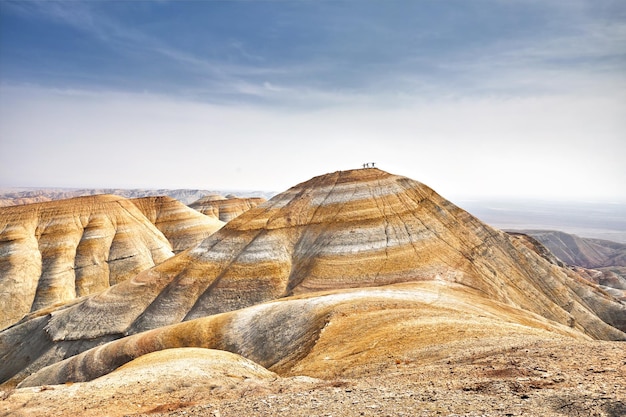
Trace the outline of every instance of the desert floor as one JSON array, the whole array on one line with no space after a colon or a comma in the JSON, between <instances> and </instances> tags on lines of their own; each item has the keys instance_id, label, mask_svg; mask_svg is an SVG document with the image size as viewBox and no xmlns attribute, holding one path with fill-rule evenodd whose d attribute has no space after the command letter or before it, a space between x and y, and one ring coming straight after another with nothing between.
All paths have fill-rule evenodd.
<instances>
[{"instance_id":1,"label":"desert floor","mask_svg":"<svg viewBox=\"0 0 626 417\"><path fill-rule=\"evenodd\" d=\"M31 416L92 415L127 416L290 416L613 416L626 416L626 346L619 342L609 342L535 339L531 338L504 338L499 340L466 342L464 349L461 345L445 359L429 363L417 358L398 358L391 355L333 380L323 380L300 376L242 380L228 379L201 381L192 377L141 381L132 389L107 388L101 384L97 390L85 383L18 389L5 389L1 394L0 415Z\"/></svg>"}]
</instances>

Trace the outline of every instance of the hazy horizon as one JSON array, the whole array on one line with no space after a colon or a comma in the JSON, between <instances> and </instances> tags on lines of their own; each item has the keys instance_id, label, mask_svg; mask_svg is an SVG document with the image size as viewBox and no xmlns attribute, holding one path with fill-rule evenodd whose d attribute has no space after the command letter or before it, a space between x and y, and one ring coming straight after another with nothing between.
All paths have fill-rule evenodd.
<instances>
[{"instance_id":1,"label":"hazy horizon","mask_svg":"<svg viewBox=\"0 0 626 417\"><path fill-rule=\"evenodd\" d=\"M473 198L441 195L446 199L488 224L499 229L519 231L536 230L555 230L587 238L602 239L626 244L626 202L593 201L517 198L505 198L483 197ZM141 195L125 196L129 198L152 195L154 191L159 191L159 195L169 195L188 205L207 194L233 195L240 197L262 197L268 200L283 191L259 190L207 189L165 189L161 188L145 189L123 189L105 187L97 190L130 191L144 191ZM18 195L20 190L31 191L51 190L65 193L73 191L93 191L93 188L56 188L26 187L6 188L0 187L0 198L10 196L12 192ZM197 193L180 195L175 195L174 191L201 191L201 196ZM69 198L66 194L52 198ZM91 192L81 195L91 195Z\"/></svg>"},{"instance_id":2,"label":"hazy horizon","mask_svg":"<svg viewBox=\"0 0 626 417\"><path fill-rule=\"evenodd\" d=\"M626 206L626 200L622 201L616 198L594 198L586 199L582 196L564 197L533 197L502 195L504 196L479 194L471 195L463 193L443 194L435 188L431 187L439 194L457 205L470 205L476 203L497 205L501 203L518 206L531 206L536 203L545 203L553 205L564 205L573 204L579 206L591 205L610 206ZM154 186L150 187L128 187L100 186L96 187L52 186L0 186L0 195L5 195L10 193L43 191L122 190L130 191L137 190L152 191L199 191L214 192L222 195L229 193L233 194L240 193L245 196L257 194L270 198L287 190L311 178L307 178L291 185L281 190L273 190L265 188L245 188L203 187L196 188L182 187L171 188Z\"/></svg>"},{"instance_id":3,"label":"hazy horizon","mask_svg":"<svg viewBox=\"0 0 626 417\"><path fill-rule=\"evenodd\" d=\"M357 1L75 2L0 2L0 187L283 190L319 174L360 167L365 162L376 162L381 169L425 183L446 198L500 198L626 202L626 140L626 4L607 0L501 1Z\"/></svg>"}]
</instances>

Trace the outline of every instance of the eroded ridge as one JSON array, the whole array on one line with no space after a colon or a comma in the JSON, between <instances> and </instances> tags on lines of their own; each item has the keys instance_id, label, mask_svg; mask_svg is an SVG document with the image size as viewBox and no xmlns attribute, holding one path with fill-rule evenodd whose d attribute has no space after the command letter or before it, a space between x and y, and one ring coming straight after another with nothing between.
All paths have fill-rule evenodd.
<instances>
[{"instance_id":1,"label":"eroded ridge","mask_svg":"<svg viewBox=\"0 0 626 417\"><path fill-rule=\"evenodd\" d=\"M0 208L0 327L4 327L20 319L24 314L47 307L68 302L76 298L100 292L110 286L129 279L172 256L172 247L163 235L131 202L120 197L103 195L76 198L67 200Z\"/></svg>"}]
</instances>

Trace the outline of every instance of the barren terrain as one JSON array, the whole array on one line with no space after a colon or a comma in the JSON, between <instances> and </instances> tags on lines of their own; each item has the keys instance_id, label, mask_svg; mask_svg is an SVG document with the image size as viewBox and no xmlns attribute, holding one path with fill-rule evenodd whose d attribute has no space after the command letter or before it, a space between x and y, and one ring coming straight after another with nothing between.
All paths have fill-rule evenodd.
<instances>
[{"instance_id":1,"label":"barren terrain","mask_svg":"<svg viewBox=\"0 0 626 417\"><path fill-rule=\"evenodd\" d=\"M479 338L450 348L449 357L433 361L417 356L397 356L392 353L354 371L354 375L324 380L299 376L289 377L241 377L206 379L189 369L171 368L162 382L147 378L124 385L111 379L84 383L5 390L0 401L0 416L60 416L73 415L96 416L215 416L228 417L251 416L280 416L299 417L322 416L623 416L626 412L626 353L621 342L579 341L525 337Z\"/></svg>"},{"instance_id":2,"label":"barren terrain","mask_svg":"<svg viewBox=\"0 0 626 417\"><path fill-rule=\"evenodd\" d=\"M626 406L626 304L589 278L591 272L566 266L538 241L524 234L508 234L490 227L419 182L371 168L326 174L306 181L237 216L214 234L133 276L85 296L32 311L0 332L0 415L173 416L503 416L622 416ZM127 206L145 216L145 224L173 241L188 242L187 233L200 213L179 217L189 209L170 199L149 198ZM73 247L53 252L50 260L66 259L64 270L73 271ZM75 224L69 209L64 223L52 217L45 224ZM20 283L19 274L5 285L9 290ZM128 240L138 235L132 228L125 228ZM62 227L52 240L63 240Z\"/></svg>"}]
</instances>

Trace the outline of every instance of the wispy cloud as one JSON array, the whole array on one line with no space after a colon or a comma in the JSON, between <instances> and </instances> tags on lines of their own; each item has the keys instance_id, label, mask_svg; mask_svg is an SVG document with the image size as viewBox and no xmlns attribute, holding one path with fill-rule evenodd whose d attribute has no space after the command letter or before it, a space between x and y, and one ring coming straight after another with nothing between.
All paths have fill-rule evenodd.
<instances>
[{"instance_id":1,"label":"wispy cloud","mask_svg":"<svg viewBox=\"0 0 626 417\"><path fill-rule=\"evenodd\" d=\"M123 28L110 22L104 16L98 16L94 13L90 2L69 2L52 0L50 1L11 1L4 4L11 12L16 13L26 18L33 18L53 21L57 23L67 25L86 33L97 38L102 41L108 42L116 39L133 38L138 35L127 28Z\"/></svg>"},{"instance_id":2,"label":"wispy cloud","mask_svg":"<svg viewBox=\"0 0 626 417\"><path fill-rule=\"evenodd\" d=\"M231 85L236 86L242 84L242 77L261 77L270 75L275 76L291 74L302 69L262 66L237 65L216 59L210 59L171 45L165 39L148 34L123 23L96 7L103 4L84 2L65 2L47 1L45 2L24 2L10 3L10 9L14 12L26 17L50 20L54 22L72 27L82 32L87 36L97 40L120 55L134 56L140 53L153 55L145 61L150 65L164 64L177 67L180 74L195 74L211 85L221 85L223 90L225 86ZM231 40L229 47L238 54L257 63L262 63L264 58L247 51L242 41ZM168 80L169 84L176 80ZM199 85L199 90L204 86Z\"/></svg>"},{"instance_id":3,"label":"wispy cloud","mask_svg":"<svg viewBox=\"0 0 626 417\"><path fill-rule=\"evenodd\" d=\"M290 12L281 13L270 7L260 8L271 10L252 22L249 32L215 33L210 21L200 26L185 15L174 30L195 29L198 39L181 43L167 32L145 30L145 25L132 25L117 9L132 8L133 2L108 8L106 3L76 2L10 2L10 8L21 15L50 20L79 30L125 62L131 71L124 76L131 82L121 87L190 94L198 99L225 100L261 100L268 104L283 104L290 98L297 103L307 96L315 107L326 97L333 106L340 95L360 100L367 95L388 100L451 95L528 95L570 91L583 87L592 89L624 84L626 23L609 15L589 12L591 3L584 1L560 2L506 2L491 0L472 6L465 3L447 5L437 2L393 2L387 8L369 4L358 8L352 3L297 4L281 8ZM101 73L102 80L115 80L115 73ZM267 47L276 42L273 30L283 37L273 48ZM207 5L201 10L210 15L213 9ZM437 25L428 19L440 19ZM152 4L151 10L162 6ZM550 14L551 20L541 14Z\"/></svg>"}]
</instances>

